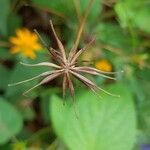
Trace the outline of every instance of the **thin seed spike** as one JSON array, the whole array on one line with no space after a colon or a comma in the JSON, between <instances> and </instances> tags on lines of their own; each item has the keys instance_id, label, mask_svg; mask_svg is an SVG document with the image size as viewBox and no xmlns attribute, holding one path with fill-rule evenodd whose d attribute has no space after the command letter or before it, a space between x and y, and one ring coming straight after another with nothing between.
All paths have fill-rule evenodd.
<instances>
[{"instance_id":1,"label":"thin seed spike","mask_svg":"<svg viewBox=\"0 0 150 150\"><path fill-rule=\"evenodd\" d=\"M91 81L85 77L83 76L82 75L70 70L70 74L71 73L82 80L83 81L84 81L91 85L96 87L96 85Z\"/></svg>"},{"instance_id":2,"label":"thin seed spike","mask_svg":"<svg viewBox=\"0 0 150 150\"><path fill-rule=\"evenodd\" d=\"M66 93L67 83L67 79L66 74L64 74L63 83L63 99L65 99Z\"/></svg>"},{"instance_id":3,"label":"thin seed spike","mask_svg":"<svg viewBox=\"0 0 150 150\"><path fill-rule=\"evenodd\" d=\"M53 48L51 47L48 49L50 53L51 54L53 59L60 64L64 63L63 60L63 58L62 58L60 53L56 50Z\"/></svg>"},{"instance_id":4,"label":"thin seed spike","mask_svg":"<svg viewBox=\"0 0 150 150\"><path fill-rule=\"evenodd\" d=\"M111 96L116 97L120 97L120 95L112 94L109 92L99 87L98 88L98 89Z\"/></svg>"},{"instance_id":5,"label":"thin seed spike","mask_svg":"<svg viewBox=\"0 0 150 150\"><path fill-rule=\"evenodd\" d=\"M116 78L112 77L102 74L92 71L88 71L83 69L78 69L74 68L73 70L79 72L88 73L89 74L96 75L109 79L114 80L118 80Z\"/></svg>"},{"instance_id":6,"label":"thin seed spike","mask_svg":"<svg viewBox=\"0 0 150 150\"><path fill-rule=\"evenodd\" d=\"M104 97L100 96L101 95L96 92L96 91L93 91L96 96L98 96L98 98L102 99Z\"/></svg>"},{"instance_id":7,"label":"thin seed spike","mask_svg":"<svg viewBox=\"0 0 150 150\"><path fill-rule=\"evenodd\" d=\"M23 95L27 96L25 95L34 89L40 86L41 85L43 84L40 83L36 85L23 93Z\"/></svg>"},{"instance_id":8,"label":"thin seed spike","mask_svg":"<svg viewBox=\"0 0 150 150\"><path fill-rule=\"evenodd\" d=\"M94 89L98 89L99 88L95 85L97 84L95 84L91 81L85 77L79 74L72 71L71 73L76 77L82 82L95 93L97 91Z\"/></svg>"},{"instance_id":9,"label":"thin seed spike","mask_svg":"<svg viewBox=\"0 0 150 150\"><path fill-rule=\"evenodd\" d=\"M85 84L88 88L92 90L92 92L98 96L99 98L103 98L96 92L97 86L89 83L81 78L82 77L76 76L81 82ZM95 90L95 88L96 88L96 89Z\"/></svg>"},{"instance_id":10,"label":"thin seed spike","mask_svg":"<svg viewBox=\"0 0 150 150\"><path fill-rule=\"evenodd\" d=\"M81 66L83 67L76 67L76 69L83 69L84 67L84 71L86 68L86 70L91 71L95 71L99 73L108 74L112 75L115 74L121 73L125 71L122 70L117 72L108 72L96 69L96 68L85 66Z\"/></svg>"},{"instance_id":11,"label":"thin seed spike","mask_svg":"<svg viewBox=\"0 0 150 150\"><path fill-rule=\"evenodd\" d=\"M78 115L75 103L75 101L76 103L75 98L73 98L73 108L76 118L79 119L79 115Z\"/></svg>"},{"instance_id":12,"label":"thin seed spike","mask_svg":"<svg viewBox=\"0 0 150 150\"><path fill-rule=\"evenodd\" d=\"M72 74L81 79L81 81L85 82L91 86L95 86L93 87L97 88L102 91L109 95L116 97L120 97L120 95L118 95L112 94L101 88L95 85L93 82L81 75L72 71L71 72Z\"/></svg>"},{"instance_id":13,"label":"thin seed spike","mask_svg":"<svg viewBox=\"0 0 150 150\"><path fill-rule=\"evenodd\" d=\"M72 97L73 98L75 94L74 93L74 88L72 82L70 78L69 73L65 74L67 75L68 85L70 92L70 93Z\"/></svg>"},{"instance_id":14,"label":"thin seed spike","mask_svg":"<svg viewBox=\"0 0 150 150\"><path fill-rule=\"evenodd\" d=\"M98 94L94 88L95 87L89 87L91 86L87 84L87 86L91 89L93 93L101 99L103 98ZM85 82L84 84L86 84ZM96 88L97 88L97 87L96 86Z\"/></svg>"},{"instance_id":15,"label":"thin seed spike","mask_svg":"<svg viewBox=\"0 0 150 150\"><path fill-rule=\"evenodd\" d=\"M96 91L97 87L92 87L94 86L90 85L87 83L81 80L80 81L82 82L89 88L91 89L93 93L99 97L101 100L102 98ZM95 88L96 88L96 89L95 90Z\"/></svg>"},{"instance_id":16,"label":"thin seed spike","mask_svg":"<svg viewBox=\"0 0 150 150\"><path fill-rule=\"evenodd\" d=\"M81 54L95 41L95 39L93 39L86 45L84 46L86 47L84 47L80 50L72 57L71 64L75 64L74 63Z\"/></svg>"},{"instance_id":17,"label":"thin seed spike","mask_svg":"<svg viewBox=\"0 0 150 150\"><path fill-rule=\"evenodd\" d=\"M60 56L61 56L60 52L54 49L55 48L50 48L54 53Z\"/></svg>"},{"instance_id":18,"label":"thin seed spike","mask_svg":"<svg viewBox=\"0 0 150 150\"><path fill-rule=\"evenodd\" d=\"M76 52L77 49L79 44L82 33L85 25L86 20L89 14L90 10L92 6L92 4L94 0L90 0L89 5L87 6L85 14L82 20L78 31L76 40L75 41L74 45L69 54L69 61L70 61Z\"/></svg>"},{"instance_id":19,"label":"thin seed spike","mask_svg":"<svg viewBox=\"0 0 150 150\"><path fill-rule=\"evenodd\" d=\"M100 73L114 75L112 74L117 74L125 72L123 70L114 72L108 72L100 70L99 70L95 68L96 71Z\"/></svg>"},{"instance_id":20,"label":"thin seed spike","mask_svg":"<svg viewBox=\"0 0 150 150\"><path fill-rule=\"evenodd\" d=\"M63 59L59 56L58 55L59 54L60 56L60 53L54 49L50 47L50 49L48 46L42 38L39 33L35 28L34 31L37 35L44 46L45 47L47 48L53 57L56 61L59 59L55 59L56 58L60 57L58 58L61 59L61 60Z\"/></svg>"},{"instance_id":21,"label":"thin seed spike","mask_svg":"<svg viewBox=\"0 0 150 150\"><path fill-rule=\"evenodd\" d=\"M76 118L79 119L76 109L75 101L75 97L73 84L70 78L70 76L68 72L66 75L68 82L68 84L71 96L72 96L73 103L73 107L75 114Z\"/></svg>"},{"instance_id":22,"label":"thin seed spike","mask_svg":"<svg viewBox=\"0 0 150 150\"><path fill-rule=\"evenodd\" d=\"M53 25L52 20L50 20L50 22L51 28L55 37L59 48L61 52L63 58L66 63L66 57L65 50L63 46L56 33Z\"/></svg>"},{"instance_id":23,"label":"thin seed spike","mask_svg":"<svg viewBox=\"0 0 150 150\"><path fill-rule=\"evenodd\" d=\"M57 51L52 48L50 48L51 54L52 54L54 59L61 64L63 63L64 64L65 63L62 57L59 52L55 52ZM57 54L58 53L60 54Z\"/></svg>"},{"instance_id":24,"label":"thin seed spike","mask_svg":"<svg viewBox=\"0 0 150 150\"><path fill-rule=\"evenodd\" d=\"M61 65L59 66L63 66L65 64L63 59L62 56L61 56L57 54L53 51L53 48L50 48L50 52L52 56L53 59Z\"/></svg>"},{"instance_id":25,"label":"thin seed spike","mask_svg":"<svg viewBox=\"0 0 150 150\"><path fill-rule=\"evenodd\" d=\"M48 46L40 35L38 31L35 29L34 30L35 34L36 33L44 47L49 50L49 47Z\"/></svg>"},{"instance_id":26,"label":"thin seed spike","mask_svg":"<svg viewBox=\"0 0 150 150\"><path fill-rule=\"evenodd\" d=\"M34 89L40 86L41 85L46 83L56 78L63 73L60 72L58 73L52 74L47 77L44 79L38 84L28 90L23 93L23 95L25 95Z\"/></svg>"},{"instance_id":27,"label":"thin seed spike","mask_svg":"<svg viewBox=\"0 0 150 150\"><path fill-rule=\"evenodd\" d=\"M38 76L25 80L21 81L16 83L8 84L8 86L14 86L19 85L26 82L33 80L42 76L38 75Z\"/></svg>"},{"instance_id":28,"label":"thin seed spike","mask_svg":"<svg viewBox=\"0 0 150 150\"><path fill-rule=\"evenodd\" d=\"M52 67L60 69L61 67L60 66L49 62L45 62L34 64L28 64L21 62L19 63L25 66L33 67L36 66L45 66Z\"/></svg>"},{"instance_id":29,"label":"thin seed spike","mask_svg":"<svg viewBox=\"0 0 150 150\"><path fill-rule=\"evenodd\" d=\"M25 83L29 81L31 81L40 77L42 77L48 75L52 73L52 71L47 71L49 72L45 72L32 78L15 83L9 84L7 85L10 86L14 86L19 85L23 83Z\"/></svg>"}]
</instances>

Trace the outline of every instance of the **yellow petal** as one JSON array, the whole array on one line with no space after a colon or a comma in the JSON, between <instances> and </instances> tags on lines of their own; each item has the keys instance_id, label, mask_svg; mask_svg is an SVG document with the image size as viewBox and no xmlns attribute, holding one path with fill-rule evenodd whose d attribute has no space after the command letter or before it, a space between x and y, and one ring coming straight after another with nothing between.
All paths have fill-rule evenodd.
<instances>
[{"instance_id":1,"label":"yellow petal","mask_svg":"<svg viewBox=\"0 0 150 150\"><path fill-rule=\"evenodd\" d=\"M11 53L14 54L20 52L20 48L16 46L14 46L10 48Z\"/></svg>"},{"instance_id":2,"label":"yellow petal","mask_svg":"<svg viewBox=\"0 0 150 150\"><path fill-rule=\"evenodd\" d=\"M15 37L11 37L9 40L12 44L16 45L20 44L20 39Z\"/></svg>"},{"instance_id":3,"label":"yellow petal","mask_svg":"<svg viewBox=\"0 0 150 150\"><path fill-rule=\"evenodd\" d=\"M23 38L24 36L24 31L23 33L24 28L23 30L19 29L17 31L16 29L16 34L18 37L19 38Z\"/></svg>"},{"instance_id":4,"label":"yellow petal","mask_svg":"<svg viewBox=\"0 0 150 150\"><path fill-rule=\"evenodd\" d=\"M29 50L26 50L23 52L24 56L31 58L31 59L35 59L36 57L35 53L31 50L27 49Z\"/></svg>"},{"instance_id":5,"label":"yellow petal","mask_svg":"<svg viewBox=\"0 0 150 150\"><path fill-rule=\"evenodd\" d=\"M41 50L42 48L41 44L37 43L33 45L34 50L37 51Z\"/></svg>"},{"instance_id":6,"label":"yellow petal","mask_svg":"<svg viewBox=\"0 0 150 150\"><path fill-rule=\"evenodd\" d=\"M38 38L36 34L32 33L30 37L31 41L35 43L37 43L38 42Z\"/></svg>"}]
</instances>

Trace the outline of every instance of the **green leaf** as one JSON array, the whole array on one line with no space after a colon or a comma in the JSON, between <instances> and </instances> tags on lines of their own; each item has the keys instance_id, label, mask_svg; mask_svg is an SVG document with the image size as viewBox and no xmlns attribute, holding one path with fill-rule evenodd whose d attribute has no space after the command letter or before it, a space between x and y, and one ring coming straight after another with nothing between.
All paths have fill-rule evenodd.
<instances>
[{"instance_id":1,"label":"green leaf","mask_svg":"<svg viewBox=\"0 0 150 150\"><path fill-rule=\"evenodd\" d=\"M136 2L133 0L129 0L121 1L121 0L117 2L115 6L115 10L117 14L119 19L122 26L123 27L134 27L139 28L139 29L149 33L150 31L150 27L149 29L150 23L149 17L150 11L149 6L150 8L150 3L148 1L144 1L138 0Z\"/></svg>"},{"instance_id":2,"label":"green leaf","mask_svg":"<svg viewBox=\"0 0 150 150\"><path fill-rule=\"evenodd\" d=\"M29 67L21 65L18 60L16 65L12 71L9 82L9 84L19 82L24 80L29 79L42 73L43 72L47 71L50 69L47 67ZM13 100L19 100L22 96L23 92L24 92L37 84L39 80L38 79L36 80L30 81L19 85L17 86L12 86L7 88L6 94L5 96L10 99ZM47 59L43 53L39 53L36 60L32 60L24 58L24 60L20 60L20 61L31 64L35 64L43 61L43 60L47 61L48 57ZM32 90L34 91L29 93L31 97L35 97L36 95L35 90Z\"/></svg>"},{"instance_id":3,"label":"green leaf","mask_svg":"<svg viewBox=\"0 0 150 150\"><path fill-rule=\"evenodd\" d=\"M51 11L57 14L62 15L69 15L70 12L75 10L71 0L65 0L67 1L61 0L57 1L53 0L49 1L50 0L41 0L43 1L39 0L32 0L33 2L34 3L39 6L42 7L50 9L50 11ZM68 10L68 14L67 12Z\"/></svg>"},{"instance_id":4,"label":"green leaf","mask_svg":"<svg viewBox=\"0 0 150 150\"><path fill-rule=\"evenodd\" d=\"M94 30L94 35L96 36L97 40L103 43L111 45L114 47L119 48L126 49L126 51L130 49L131 49L131 39L128 35L123 32L123 31L119 26L119 25L112 23L103 23L101 24L96 26L96 28Z\"/></svg>"},{"instance_id":5,"label":"green leaf","mask_svg":"<svg viewBox=\"0 0 150 150\"><path fill-rule=\"evenodd\" d=\"M41 7L47 8L52 12L55 14L63 16L67 18L68 19L77 19L77 15L76 8L74 0L60 0L58 1L54 0L48 1L50 0L32 0L34 4L35 4ZM92 10L91 8L90 14L88 20L88 22L91 22L95 20L99 16L101 9L101 5L100 0L95 0L93 3ZM81 10L81 14L83 15L84 14L86 9L89 2L89 0L79 0L79 4L80 8L77 8Z\"/></svg>"},{"instance_id":6,"label":"green leaf","mask_svg":"<svg viewBox=\"0 0 150 150\"><path fill-rule=\"evenodd\" d=\"M9 80L10 75L10 71L6 68L4 66L0 65L0 90L3 90L7 88Z\"/></svg>"},{"instance_id":7,"label":"green leaf","mask_svg":"<svg viewBox=\"0 0 150 150\"><path fill-rule=\"evenodd\" d=\"M85 91L76 96L77 100L75 104L79 119L76 118L73 107L70 107L73 105L71 100L67 99L67 103L64 107L60 98L55 95L51 96L51 105L50 107L51 111L51 115L53 126L59 138L63 140L70 150L77 150L75 149L82 150L131 150L135 141L136 125L135 113L134 108L132 97L130 91L122 84L114 85L109 88L109 91L113 93L120 94L122 97L118 98L103 94L102 92L100 93L103 98L104 99L100 99L95 95L91 92Z\"/></svg>"},{"instance_id":8,"label":"green leaf","mask_svg":"<svg viewBox=\"0 0 150 150\"><path fill-rule=\"evenodd\" d=\"M90 25L90 23L94 23L98 18L102 9L101 4L101 0L94 0L92 6L92 7L90 11L89 17L88 17L87 21ZM80 4L82 15L83 16L84 15L86 10L89 3L89 0L80 0Z\"/></svg>"},{"instance_id":9,"label":"green leaf","mask_svg":"<svg viewBox=\"0 0 150 150\"><path fill-rule=\"evenodd\" d=\"M17 110L9 103L4 99L0 98L0 144L4 144L9 141L12 137L19 133L22 128L23 122L22 123L22 118Z\"/></svg>"},{"instance_id":10,"label":"green leaf","mask_svg":"<svg viewBox=\"0 0 150 150\"><path fill-rule=\"evenodd\" d=\"M4 35L8 34L7 33L7 21L9 13L10 5L10 0L1 0L0 3L0 33Z\"/></svg>"},{"instance_id":11,"label":"green leaf","mask_svg":"<svg viewBox=\"0 0 150 150\"><path fill-rule=\"evenodd\" d=\"M33 77L37 75L39 75L35 73L38 71L33 70L33 67L32 69L21 65L19 64L17 64L12 71L9 81L9 84L19 82ZM32 82L28 82L17 86L13 86L9 87L9 85L6 92L6 95L5 96L10 99L13 100L17 100L18 98L18 100L22 97L22 93L32 87L36 84L37 84L37 80Z\"/></svg>"},{"instance_id":12,"label":"green leaf","mask_svg":"<svg viewBox=\"0 0 150 150\"><path fill-rule=\"evenodd\" d=\"M17 15L13 13L11 13L10 15L9 13L8 20L9 24L8 25L8 31L9 35L7 36L10 36L14 34L15 34L16 30L17 29L21 27L21 20L20 16Z\"/></svg>"},{"instance_id":13,"label":"green leaf","mask_svg":"<svg viewBox=\"0 0 150 150\"><path fill-rule=\"evenodd\" d=\"M0 59L1 61L12 58L12 54L10 53L8 49L0 47Z\"/></svg>"}]
</instances>

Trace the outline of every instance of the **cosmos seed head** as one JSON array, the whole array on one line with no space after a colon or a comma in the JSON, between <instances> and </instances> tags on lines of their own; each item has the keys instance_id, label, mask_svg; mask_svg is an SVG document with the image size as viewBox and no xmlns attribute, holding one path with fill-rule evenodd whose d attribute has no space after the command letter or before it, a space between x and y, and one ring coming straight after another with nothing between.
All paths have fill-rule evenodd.
<instances>
[{"instance_id":1,"label":"cosmos seed head","mask_svg":"<svg viewBox=\"0 0 150 150\"><path fill-rule=\"evenodd\" d=\"M20 63L23 65L31 67L42 66L47 66L52 68L55 70L45 72L30 79L25 80L17 83L11 84L8 86L12 86L21 84L39 78L44 77L41 82L36 85L30 89L24 92L24 95L31 91L37 87L49 82L58 77L61 76L63 77L62 87L63 91L63 96L64 98L66 94L66 90L69 89L70 93L74 100L75 93L74 90L74 86L72 80L72 76L76 78L80 81L92 91L93 91L96 95L98 90L101 90L106 93L112 96L119 96L110 93L99 87L93 82L81 74L83 73L92 75L96 76L100 76L106 78L114 80L116 80L116 78L109 76L117 73L119 72L109 72L101 71L95 68L86 66L77 66L77 60L82 53L89 48L94 41L94 39L93 39L84 47L78 51L77 50L80 40L81 35L85 24L86 19L89 13L93 0L90 0L90 2L82 21L78 32L77 37L73 46L69 53L68 57L67 57L65 49L62 43L58 37L53 26L53 24L51 20L50 21L50 25L58 45L59 51L55 50L55 49L50 47L50 48L46 46L51 56L55 62L56 63L47 62L43 62L36 64L30 64ZM42 39L37 31L35 31L41 40L43 45L47 45L45 43Z\"/></svg>"}]
</instances>

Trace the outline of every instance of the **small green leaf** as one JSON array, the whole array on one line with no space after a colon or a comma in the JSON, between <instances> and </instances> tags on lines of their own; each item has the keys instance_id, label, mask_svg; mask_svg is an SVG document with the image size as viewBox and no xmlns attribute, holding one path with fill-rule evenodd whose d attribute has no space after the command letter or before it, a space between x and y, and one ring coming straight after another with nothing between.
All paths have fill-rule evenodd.
<instances>
[{"instance_id":1,"label":"small green leaf","mask_svg":"<svg viewBox=\"0 0 150 150\"><path fill-rule=\"evenodd\" d=\"M90 92L86 91L83 92L76 97L77 100L75 104L79 119L76 118L73 107L69 107L72 105L72 100L70 105L68 101L64 107L60 98L54 95L51 98L51 107L50 105L52 121L55 130L59 138L63 140L70 150L77 150L75 149L82 150L132 150L135 141L136 125L134 107L132 97L130 91L124 86L126 85L114 85L109 88L109 91L113 93L120 94L122 97L118 98L103 94L102 92L100 93L103 98L104 99L100 99Z\"/></svg>"},{"instance_id":2,"label":"small green leaf","mask_svg":"<svg viewBox=\"0 0 150 150\"><path fill-rule=\"evenodd\" d=\"M0 98L0 144L5 144L7 142L17 134L19 133L22 128L23 122L22 123L22 118L17 110L9 103L4 99Z\"/></svg>"},{"instance_id":3,"label":"small green leaf","mask_svg":"<svg viewBox=\"0 0 150 150\"><path fill-rule=\"evenodd\" d=\"M17 29L21 27L21 20L20 16L17 15L13 13L11 13L10 15L9 13L8 20L9 24L8 25L8 31L10 37L12 35L15 34L16 30Z\"/></svg>"},{"instance_id":4,"label":"small green leaf","mask_svg":"<svg viewBox=\"0 0 150 150\"><path fill-rule=\"evenodd\" d=\"M47 8L52 12L58 15L63 16L68 18L66 19L71 19L75 20L77 19L76 5L74 0L60 0L58 1L54 0L48 1L50 0L32 0L35 4L41 7ZM101 9L101 1L99 0L95 0L93 3L92 10L91 8L90 14L88 20L88 22L92 22L96 20L98 17L100 13ZM89 4L89 0L79 0L79 6L77 6L81 8L77 8L82 12L78 12L81 13L81 15L84 15L86 9L88 4Z\"/></svg>"},{"instance_id":5,"label":"small green leaf","mask_svg":"<svg viewBox=\"0 0 150 150\"><path fill-rule=\"evenodd\" d=\"M51 11L57 14L62 16L67 15L67 16L73 14L70 12L75 11L74 4L73 6L72 0L65 0L67 1L61 0L57 1L53 0L49 1L50 0L41 0L43 1L39 0L32 0L34 4L38 5L38 6L50 9L50 11Z\"/></svg>"},{"instance_id":6,"label":"small green leaf","mask_svg":"<svg viewBox=\"0 0 150 150\"><path fill-rule=\"evenodd\" d=\"M117 14L120 21L121 26L124 27L134 27L139 28L139 29L149 33L150 31L150 27L149 29L150 23L149 17L150 11L149 6L150 8L150 3L148 1L144 1L138 0L135 2L134 0L130 0L122 1L121 0L117 2L115 6L115 10Z\"/></svg>"},{"instance_id":7,"label":"small green leaf","mask_svg":"<svg viewBox=\"0 0 150 150\"><path fill-rule=\"evenodd\" d=\"M104 23L97 25L95 29L94 30L94 34L97 38L97 40L103 43L111 45L114 47L119 48L126 49L126 51L130 49L131 47L131 39L128 35L124 33L122 29L121 29L119 25L112 23Z\"/></svg>"},{"instance_id":8,"label":"small green leaf","mask_svg":"<svg viewBox=\"0 0 150 150\"><path fill-rule=\"evenodd\" d=\"M10 0L0 0L0 33L4 35L8 34L7 33L7 21L9 13L10 4Z\"/></svg>"}]
</instances>

